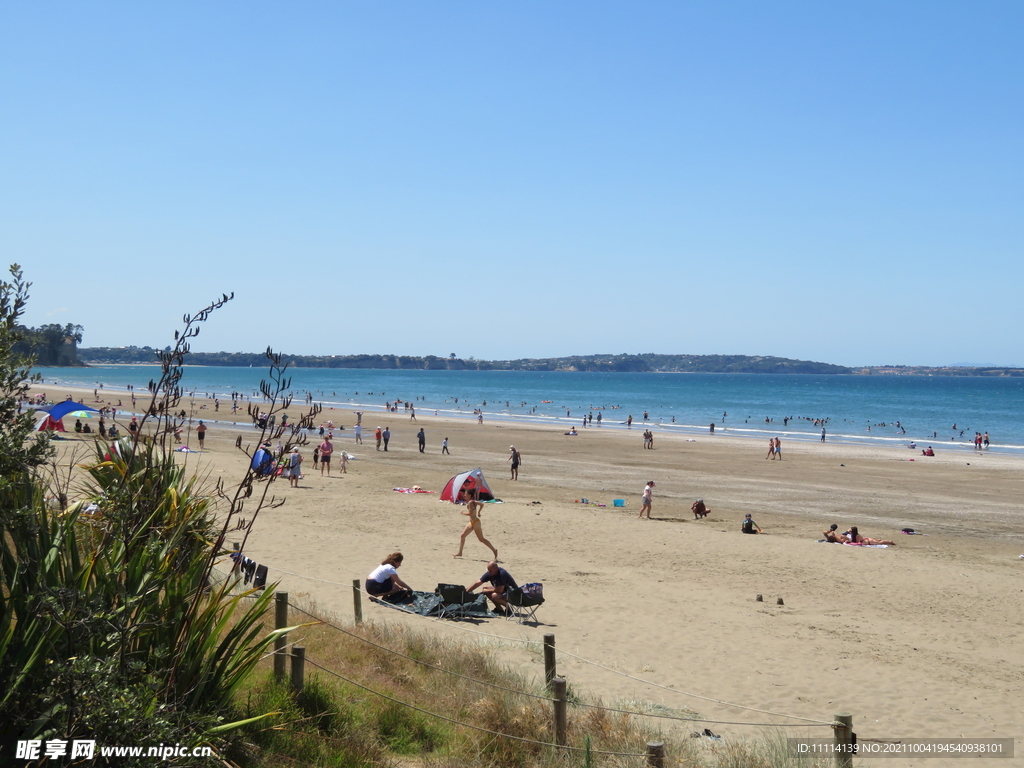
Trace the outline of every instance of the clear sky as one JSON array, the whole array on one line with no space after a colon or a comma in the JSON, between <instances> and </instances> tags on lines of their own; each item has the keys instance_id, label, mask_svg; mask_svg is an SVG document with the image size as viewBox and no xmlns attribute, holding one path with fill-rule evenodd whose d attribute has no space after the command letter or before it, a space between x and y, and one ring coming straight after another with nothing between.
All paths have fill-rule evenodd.
<instances>
[{"instance_id":1,"label":"clear sky","mask_svg":"<svg viewBox=\"0 0 1024 768\"><path fill-rule=\"evenodd\" d=\"M267 346L297 354L395 353L500 359L608 352L718 353L775 355L850 364L1024 364L1024 130L1024 2L388 2L218 2L4 3L0 8L0 252L34 283L26 324L81 323L85 346L166 345L184 314L231 290L237 298L205 324L194 350L260 351Z\"/></svg>"}]
</instances>

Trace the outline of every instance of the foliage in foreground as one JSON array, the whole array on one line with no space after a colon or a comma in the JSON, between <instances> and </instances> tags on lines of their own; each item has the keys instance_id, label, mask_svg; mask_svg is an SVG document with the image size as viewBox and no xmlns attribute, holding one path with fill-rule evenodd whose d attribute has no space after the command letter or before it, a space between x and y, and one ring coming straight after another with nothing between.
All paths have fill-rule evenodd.
<instances>
[{"instance_id":1,"label":"foliage in foreground","mask_svg":"<svg viewBox=\"0 0 1024 768\"><path fill-rule=\"evenodd\" d=\"M173 348L161 354L161 377L149 384L152 398L139 433L114 443L98 442L95 456L82 466L88 477L79 493L86 500L65 510L66 488L49 488L57 473L44 474L43 465L52 451L47 437L32 432L32 415L18 412L18 402L26 392L30 360L15 353L20 339L17 321L27 299L28 285L15 265L10 283L0 283L0 700L0 759L11 760L17 740L87 739L106 745L209 744L222 751L230 734L226 721L234 694L276 635L261 629L270 593L251 599L230 593L231 582L213 583L212 575L231 516L244 502L235 500L222 526L215 521L211 508L216 489L203 489L177 462L169 441L177 422L182 362L202 320L228 300L227 296L186 320ZM97 514L83 511L90 501L100 508ZM239 487L252 489L251 471ZM120 757L116 765L132 764Z\"/></svg>"}]
</instances>

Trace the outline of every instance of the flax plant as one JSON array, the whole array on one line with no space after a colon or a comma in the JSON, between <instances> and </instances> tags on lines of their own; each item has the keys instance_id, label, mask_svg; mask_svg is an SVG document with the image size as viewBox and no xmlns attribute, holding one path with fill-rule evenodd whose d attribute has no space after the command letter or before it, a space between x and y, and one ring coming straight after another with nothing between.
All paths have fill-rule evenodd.
<instances>
[{"instance_id":1,"label":"flax plant","mask_svg":"<svg viewBox=\"0 0 1024 768\"><path fill-rule=\"evenodd\" d=\"M79 490L82 500L66 510L47 507L48 482L59 475L39 470L51 452L46 437L33 435L31 414L18 414L17 402L24 393L31 361L13 355L18 317L27 298L28 285L13 266L14 281L0 286L0 448L17 444L16 459L0 459L0 764L18 739L88 739L117 744L127 735L139 742L224 745L224 734L240 723L226 722L234 693L276 637L289 629L267 632L262 625L272 592L237 594L232 578L214 585L213 569L224 556L224 536L255 482L248 471L234 500L220 487L206 489L170 449L170 438L187 416L180 411L182 363L202 322L232 298L226 295L186 320L184 331L175 334L175 347L160 353L161 377L149 383L151 398L136 435L113 442L97 441L95 458L81 465L86 477ZM215 520L214 505L227 500L229 508L222 525ZM268 482L251 510L251 525L267 495Z\"/></svg>"}]
</instances>

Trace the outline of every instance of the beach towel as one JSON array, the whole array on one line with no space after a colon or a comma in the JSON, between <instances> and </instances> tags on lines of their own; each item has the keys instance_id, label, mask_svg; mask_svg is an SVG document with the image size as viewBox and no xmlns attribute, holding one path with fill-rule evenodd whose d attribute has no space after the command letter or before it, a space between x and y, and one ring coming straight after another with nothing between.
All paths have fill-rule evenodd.
<instances>
[{"instance_id":1,"label":"beach towel","mask_svg":"<svg viewBox=\"0 0 1024 768\"><path fill-rule=\"evenodd\" d=\"M426 616L439 616L441 612L441 597L433 592L424 592L414 591L411 595L407 592L382 598L372 598L373 602L405 612ZM491 613L487 599L483 594L479 594L474 601L461 606L458 612L459 618L472 618L477 619L494 618L495 614Z\"/></svg>"},{"instance_id":2,"label":"beach towel","mask_svg":"<svg viewBox=\"0 0 1024 768\"><path fill-rule=\"evenodd\" d=\"M889 548L889 545L880 544L874 545L865 544L859 543L848 542L844 542L844 545L847 546L865 548Z\"/></svg>"},{"instance_id":3,"label":"beach towel","mask_svg":"<svg viewBox=\"0 0 1024 768\"><path fill-rule=\"evenodd\" d=\"M391 490L396 492L403 493L412 493L433 494L438 493L434 491L425 490L418 487L410 488L406 488L396 487Z\"/></svg>"}]
</instances>

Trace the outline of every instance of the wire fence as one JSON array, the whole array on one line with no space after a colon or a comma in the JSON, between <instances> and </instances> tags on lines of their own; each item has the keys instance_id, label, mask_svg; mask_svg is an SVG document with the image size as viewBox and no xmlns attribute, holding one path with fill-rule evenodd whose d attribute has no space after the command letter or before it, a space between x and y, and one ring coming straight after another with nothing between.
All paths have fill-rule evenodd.
<instances>
[{"instance_id":1,"label":"wire fence","mask_svg":"<svg viewBox=\"0 0 1024 768\"><path fill-rule=\"evenodd\" d=\"M577 747L541 741L511 734L503 733L468 723L431 711L410 703L403 701L350 679L306 657L306 662L347 683L399 705L458 726L499 737L539 746L589 753L598 755L645 758L647 753L632 753L597 750L585 747Z\"/></svg>"},{"instance_id":2,"label":"wire fence","mask_svg":"<svg viewBox=\"0 0 1024 768\"><path fill-rule=\"evenodd\" d=\"M682 690L636 676L555 647L555 653L646 685L700 700L769 716L801 721L796 723L758 723L715 720L662 713L645 712L574 701L574 706L633 716L692 723L757 727L836 727L836 722L776 712L726 701ZM444 668L402 653L349 630L312 613L289 601L288 607L301 613L332 629L383 651L425 667L483 686L542 701L553 702L551 697L510 688ZM460 630L510 643L520 643L525 645L544 646L542 641L511 637L479 631L455 622L444 622L445 626L454 626ZM353 589L365 595L365 590L355 584L330 581L275 568L276 571L309 580ZM408 615L426 619L430 617L409 613ZM325 669L340 678L338 673ZM430 619L436 627L437 619Z\"/></svg>"}]
</instances>

